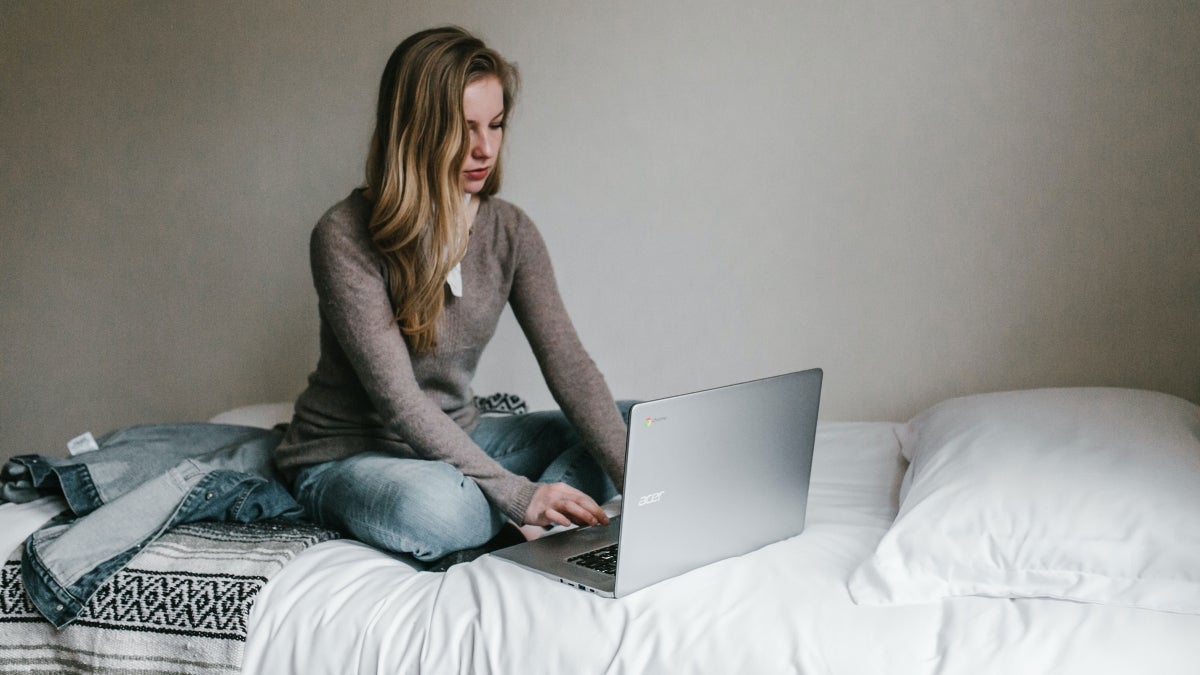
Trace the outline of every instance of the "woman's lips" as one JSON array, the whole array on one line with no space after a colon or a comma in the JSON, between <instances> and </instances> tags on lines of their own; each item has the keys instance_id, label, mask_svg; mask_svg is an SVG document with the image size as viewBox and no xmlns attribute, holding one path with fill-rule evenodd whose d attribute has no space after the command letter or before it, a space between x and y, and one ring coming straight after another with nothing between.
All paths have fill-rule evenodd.
<instances>
[{"instance_id":1,"label":"woman's lips","mask_svg":"<svg viewBox=\"0 0 1200 675\"><path fill-rule=\"evenodd\" d=\"M486 179L490 171L490 167L486 167L480 169L472 170L464 172L468 179L474 181Z\"/></svg>"}]
</instances>

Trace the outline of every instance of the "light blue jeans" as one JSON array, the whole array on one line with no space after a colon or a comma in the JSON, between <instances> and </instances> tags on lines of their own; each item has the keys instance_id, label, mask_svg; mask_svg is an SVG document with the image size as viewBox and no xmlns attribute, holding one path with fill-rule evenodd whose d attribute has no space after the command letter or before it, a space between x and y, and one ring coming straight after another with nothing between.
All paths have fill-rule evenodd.
<instances>
[{"instance_id":1,"label":"light blue jeans","mask_svg":"<svg viewBox=\"0 0 1200 675\"><path fill-rule=\"evenodd\" d=\"M370 452L302 468L294 479L293 493L312 519L380 549L411 555L421 561L432 561L459 550L480 546L498 534L506 517L490 503L475 482L447 463ZM549 411L482 419L470 438L508 471L542 483L562 482L579 489L601 504L618 493L612 482L586 450L576 432L560 411ZM627 425L633 401L616 403Z\"/></svg>"}]
</instances>

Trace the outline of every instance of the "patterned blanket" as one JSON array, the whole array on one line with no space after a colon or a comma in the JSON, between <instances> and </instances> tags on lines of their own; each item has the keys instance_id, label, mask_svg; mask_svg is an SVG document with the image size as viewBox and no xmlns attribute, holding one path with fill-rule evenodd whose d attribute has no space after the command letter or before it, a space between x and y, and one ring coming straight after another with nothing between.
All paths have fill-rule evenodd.
<instances>
[{"instance_id":1,"label":"patterned blanket","mask_svg":"<svg viewBox=\"0 0 1200 675\"><path fill-rule=\"evenodd\" d=\"M307 546L338 537L335 533L309 524L278 520L250 524L202 523L180 526L155 541L98 590L76 622L58 631L37 613L25 594L20 578L20 549L4 565L0 574L0 672L107 673L177 673L196 674L240 672L249 614L258 592L268 579Z\"/></svg>"}]
</instances>

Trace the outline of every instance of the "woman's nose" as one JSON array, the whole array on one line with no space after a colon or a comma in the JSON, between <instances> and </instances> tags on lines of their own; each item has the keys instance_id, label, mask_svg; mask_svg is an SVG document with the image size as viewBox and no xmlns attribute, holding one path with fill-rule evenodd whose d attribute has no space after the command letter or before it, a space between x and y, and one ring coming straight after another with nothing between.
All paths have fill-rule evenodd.
<instances>
[{"instance_id":1,"label":"woman's nose","mask_svg":"<svg viewBox=\"0 0 1200 675\"><path fill-rule=\"evenodd\" d=\"M488 132L477 132L470 135L470 156L477 160L490 160L496 153L496 140Z\"/></svg>"},{"instance_id":2,"label":"woman's nose","mask_svg":"<svg viewBox=\"0 0 1200 675\"><path fill-rule=\"evenodd\" d=\"M487 134L472 134L471 156L478 159L486 159L492 156L494 149Z\"/></svg>"}]
</instances>

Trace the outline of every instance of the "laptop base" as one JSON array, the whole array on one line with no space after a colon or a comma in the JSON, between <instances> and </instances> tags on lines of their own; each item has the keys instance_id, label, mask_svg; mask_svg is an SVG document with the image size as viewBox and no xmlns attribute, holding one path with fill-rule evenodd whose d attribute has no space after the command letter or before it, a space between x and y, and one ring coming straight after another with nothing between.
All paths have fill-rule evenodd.
<instances>
[{"instance_id":1,"label":"laptop base","mask_svg":"<svg viewBox=\"0 0 1200 675\"><path fill-rule=\"evenodd\" d=\"M572 529L507 548L492 552L492 556L520 566L567 585L604 597L615 597L615 575L606 575L567 561L571 557L592 551L615 543L618 539L620 516L610 519L610 524Z\"/></svg>"}]
</instances>

